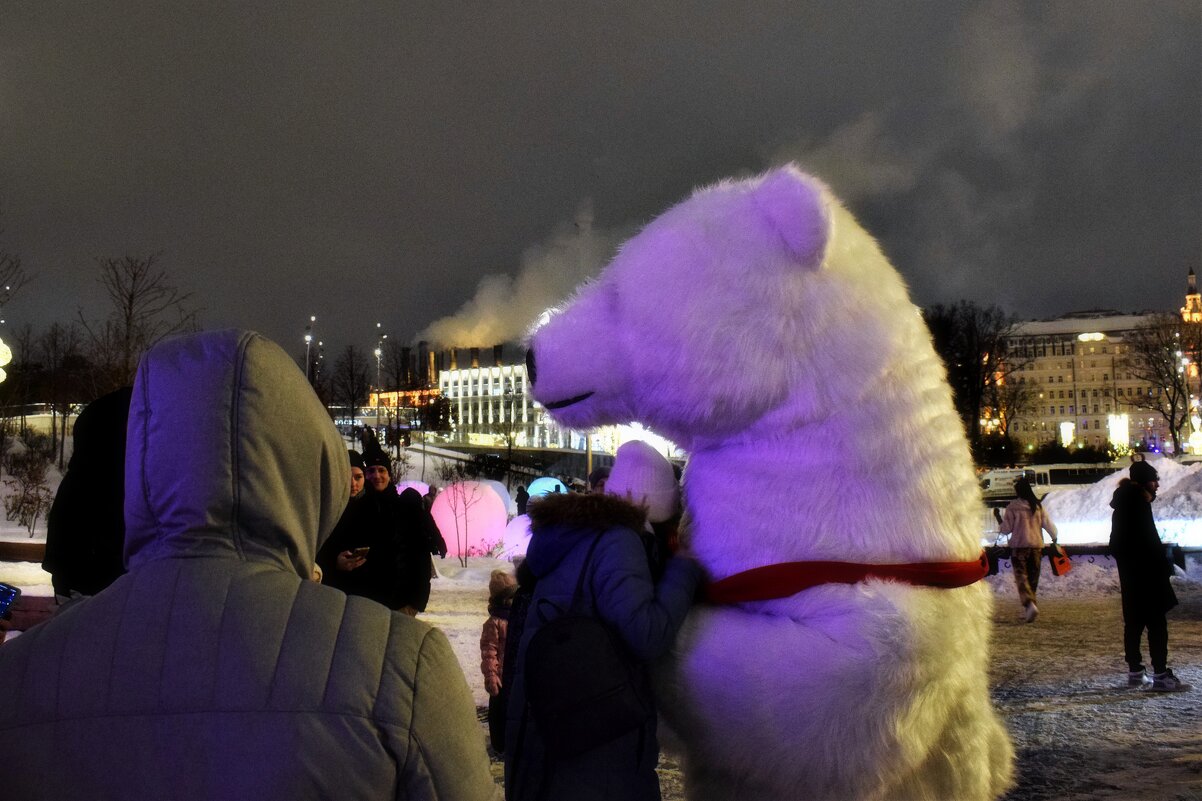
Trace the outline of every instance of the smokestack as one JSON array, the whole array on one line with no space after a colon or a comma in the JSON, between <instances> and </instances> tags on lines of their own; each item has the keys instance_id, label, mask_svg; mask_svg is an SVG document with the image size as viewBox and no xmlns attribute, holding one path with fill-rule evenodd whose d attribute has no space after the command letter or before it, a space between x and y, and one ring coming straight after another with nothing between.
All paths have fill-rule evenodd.
<instances>
[{"instance_id":1,"label":"smokestack","mask_svg":"<svg viewBox=\"0 0 1202 801\"><path fill-rule=\"evenodd\" d=\"M503 344L496 344L493 348L493 355L494 365L499 366L503 365Z\"/></svg>"},{"instance_id":2,"label":"smokestack","mask_svg":"<svg viewBox=\"0 0 1202 801\"><path fill-rule=\"evenodd\" d=\"M411 388L413 384L413 372L411 351L411 347L401 347L401 359L403 375L402 376L402 386L405 388Z\"/></svg>"},{"instance_id":3,"label":"smokestack","mask_svg":"<svg viewBox=\"0 0 1202 801\"><path fill-rule=\"evenodd\" d=\"M479 347L472 347L470 350L470 368L479 368Z\"/></svg>"},{"instance_id":4,"label":"smokestack","mask_svg":"<svg viewBox=\"0 0 1202 801\"><path fill-rule=\"evenodd\" d=\"M427 384L432 386L436 384L438 375L436 357L437 354L433 351L429 351L428 355L427 378Z\"/></svg>"},{"instance_id":5,"label":"smokestack","mask_svg":"<svg viewBox=\"0 0 1202 801\"><path fill-rule=\"evenodd\" d=\"M417 363L416 376L418 377L420 385L424 386L428 385L427 361L430 355L427 341L423 340L418 343Z\"/></svg>"},{"instance_id":6,"label":"smokestack","mask_svg":"<svg viewBox=\"0 0 1202 801\"><path fill-rule=\"evenodd\" d=\"M453 371L458 369L457 348L452 346L449 350L449 369Z\"/></svg>"}]
</instances>

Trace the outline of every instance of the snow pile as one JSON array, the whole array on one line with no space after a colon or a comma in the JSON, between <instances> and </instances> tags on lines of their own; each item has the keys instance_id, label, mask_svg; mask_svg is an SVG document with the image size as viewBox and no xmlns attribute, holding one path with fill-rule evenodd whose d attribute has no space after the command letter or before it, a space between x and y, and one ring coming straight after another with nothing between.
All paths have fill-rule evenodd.
<instances>
[{"instance_id":1,"label":"snow pile","mask_svg":"<svg viewBox=\"0 0 1202 801\"><path fill-rule=\"evenodd\" d=\"M1190 547L1202 547L1202 462L1183 466L1169 459L1162 458L1149 461L1159 472L1160 485L1153 509L1158 530L1164 542ZM1076 488L1054 490L1044 500L1044 505L1059 531L1059 541L1063 544L1105 544L1109 541L1111 510L1109 504L1115 490L1128 473L1124 470L1105 477L1094 484Z\"/></svg>"}]
</instances>

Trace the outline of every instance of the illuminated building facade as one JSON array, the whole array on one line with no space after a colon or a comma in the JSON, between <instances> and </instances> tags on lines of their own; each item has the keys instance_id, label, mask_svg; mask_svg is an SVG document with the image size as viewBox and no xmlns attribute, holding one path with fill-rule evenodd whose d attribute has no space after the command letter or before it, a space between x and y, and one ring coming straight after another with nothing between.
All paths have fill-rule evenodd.
<instances>
[{"instance_id":1,"label":"illuminated building facade","mask_svg":"<svg viewBox=\"0 0 1202 801\"><path fill-rule=\"evenodd\" d=\"M1055 320L1020 323L1008 344L1015 359L1027 362L1008 377L1012 381L1031 385L1027 412L1012 421L1009 432L1025 451L1047 442L1068 440L1074 444L1101 447L1121 436L1121 444L1145 443L1156 450L1170 439L1164 419L1154 412L1134 408L1130 399L1139 394L1160 391L1132 378L1122 365L1126 350L1122 335L1150 321L1153 315L1123 315L1115 313L1095 312L1068 315Z\"/></svg>"},{"instance_id":2,"label":"illuminated building facade","mask_svg":"<svg viewBox=\"0 0 1202 801\"><path fill-rule=\"evenodd\" d=\"M1183 321L1197 323L1202 322L1202 294L1199 293L1196 284L1196 276L1194 271L1191 267L1188 274L1188 286L1185 300L1186 304L1180 311Z\"/></svg>"}]
</instances>

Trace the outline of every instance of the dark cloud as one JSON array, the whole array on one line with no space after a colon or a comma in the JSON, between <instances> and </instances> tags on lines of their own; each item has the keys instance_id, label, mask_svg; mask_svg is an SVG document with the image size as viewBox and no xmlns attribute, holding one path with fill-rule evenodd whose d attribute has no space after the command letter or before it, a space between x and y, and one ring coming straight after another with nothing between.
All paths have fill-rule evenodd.
<instances>
[{"instance_id":1,"label":"dark cloud","mask_svg":"<svg viewBox=\"0 0 1202 801\"><path fill-rule=\"evenodd\" d=\"M9 321L42 324L98 312L94 257L156 252L181 285L196 291L206 325L247 325L295 346L311 313L328 345L371 344L377 320L394 336L517 338L539 311L596 268L623 236L698 185L795 158L829 181L884 244L921 303L973 298L1036 317L1089 306L1176 309L1187 269L1202 266L1202 15L1196 2L1026 3L629 3L143 3L20 2L0 4L0 246L18 252L37 280L5 310ZM584 207L592 208L587 238L576 224Z\"/></svg>"}]
</instances>

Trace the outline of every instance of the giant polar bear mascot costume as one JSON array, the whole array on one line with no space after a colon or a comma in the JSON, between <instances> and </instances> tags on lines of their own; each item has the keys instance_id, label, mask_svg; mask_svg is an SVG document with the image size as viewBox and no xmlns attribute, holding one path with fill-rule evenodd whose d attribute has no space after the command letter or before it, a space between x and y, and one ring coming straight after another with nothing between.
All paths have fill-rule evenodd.
<instances>
[{"instance_id":1,"label":"giant polar bear mascot costume","mask_svg":"<svg viewBox=\"0 0 1202 801\"><path fill-rule=\"evenodd\" d=\"M1013 749L988 700L987 665L991 595L981 578L980 503L970 459L942 365L902 281L873 240L820 182L788 166L751 180L726 182L698 191L627 242L604 272L532 332L528 362L535 396L561 424L575 428L638 420L672 438L690 453L685 479L685 541L711 575L711 600L691 612L661 684L660 710L682 743L688 798L757 801L808 799L991 799L1011 784Z\"/></svg>"}]
</instances>

